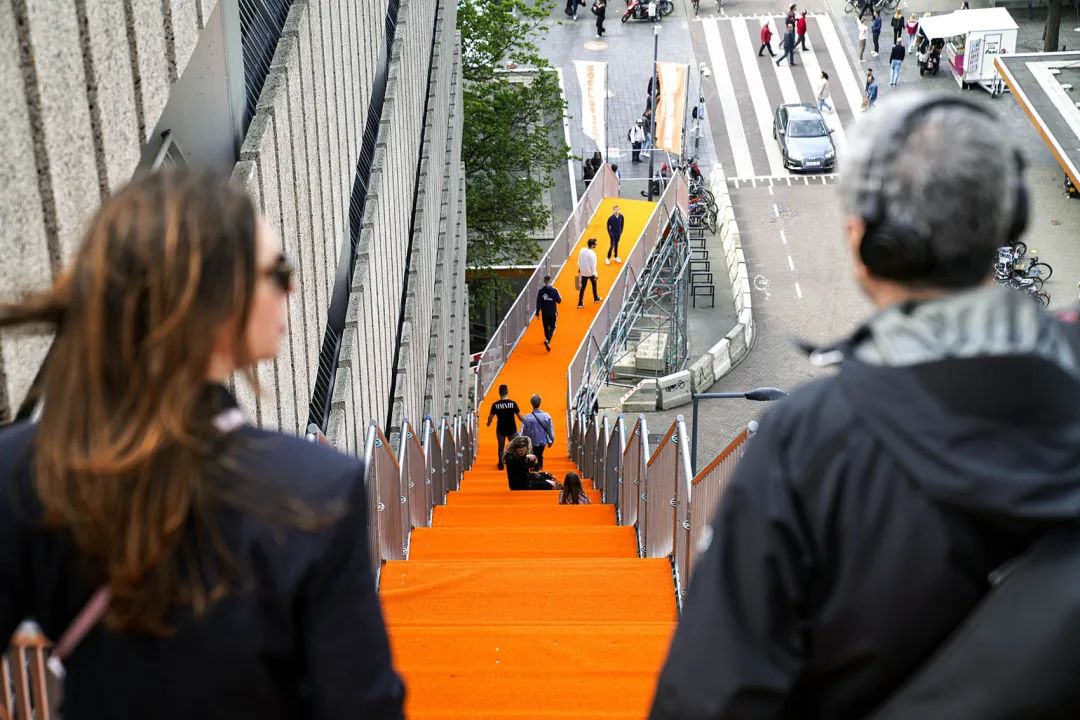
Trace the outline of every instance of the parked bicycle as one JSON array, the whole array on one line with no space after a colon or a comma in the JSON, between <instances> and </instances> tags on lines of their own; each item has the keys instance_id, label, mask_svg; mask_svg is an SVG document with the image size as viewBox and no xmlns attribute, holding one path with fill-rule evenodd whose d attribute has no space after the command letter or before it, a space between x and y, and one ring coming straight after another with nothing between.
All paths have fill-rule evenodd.
<instances>
[{"instance_id":1,"label":"parked bicycle","mask_svg":"<svg viewBox=\"0 0 1080 720\"><path fill-rule=\"evenodd\" d=\"M995 279L1000 285L1028 293L1044 307L1049 306L1050 296L1043 288L1045 281L1051 276L1053 271L1050 265L1039 260L1038 251L1032 248L1028 255L1028 247L1022 242L1018 241L1012 244L1000 247L994 267Z\"/></svg>"}]
</instances>

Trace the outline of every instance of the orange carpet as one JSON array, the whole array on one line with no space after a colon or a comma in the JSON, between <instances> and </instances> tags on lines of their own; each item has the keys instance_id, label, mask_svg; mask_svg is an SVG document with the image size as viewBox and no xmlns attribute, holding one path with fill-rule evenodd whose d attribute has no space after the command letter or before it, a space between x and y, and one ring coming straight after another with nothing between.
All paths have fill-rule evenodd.
<instances>
[{"instance_id":1,"label":"orange carpet","mask_svg":"<svg viewBox=\"0 0 1080 720\"><path fill-rule=\"evenodd\" d=\"M495 429L483 426L499 384L505 383L524 412L534 391L543 397L543 407L554 419L557 443L545 453L545 468L560 478L575 467L568 457L565 422L566 369L600 306L586 296L584 309L576 309L576 250L554 283L564 297L551 352L545 350L539 320L533 321L482 404L478 458L458 491L451 492L445 506L435 507L432 527L413 531L409 561L387 563L381 574L380 592L396 662L408 686L408 718L470 718L480 720L516 718L645 718L654 684L677 619L669 561L637 558L635 530L616 526L614 506L601 504L599 494L588 479L584 483L592 505L559 506L556 491L509 492L505 472L497 469ZM598 238L600 295L604 295L623 265L603 263L608 242L604 223L616 203L626 217L621 253L629 254L653 207L649 202L607 199L577 246L582 248L588 236Z\"/></svg>"}]
</instances>

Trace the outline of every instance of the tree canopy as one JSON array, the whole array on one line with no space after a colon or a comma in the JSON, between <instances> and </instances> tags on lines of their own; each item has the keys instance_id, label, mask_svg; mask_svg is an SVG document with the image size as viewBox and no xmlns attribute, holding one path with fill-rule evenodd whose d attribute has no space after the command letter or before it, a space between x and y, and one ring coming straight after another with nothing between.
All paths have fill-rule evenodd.
<instances>
[{"instance_id":1,"label":"tree canopy","mask_svg":"<svg viewBox=\"0 0 1080 720\"><path fill-rule=\"evenodd\" d=\"M457 28L461 32L464 115L462 150L467 192L468 264L473 272L496 265L520 265L536 261L540 249L531 236L550 222L550 212L544 201L544 192L553 185L552 174L567 158L569 149L551 130L563 113L564 103L556 74L550 63L540 55L537 43L544 33L553 3L549 0L458 0ZM482 275L474 285L473 308L480 309L492 301L499 288L493 274Z\"/></svg>"}]
</instances>

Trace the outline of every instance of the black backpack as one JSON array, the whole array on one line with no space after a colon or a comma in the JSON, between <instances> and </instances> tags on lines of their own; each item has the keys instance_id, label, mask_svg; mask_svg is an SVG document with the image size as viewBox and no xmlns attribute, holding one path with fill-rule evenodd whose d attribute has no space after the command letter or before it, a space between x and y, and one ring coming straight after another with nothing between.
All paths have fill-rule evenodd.
<instances>
[{"instance_id":1,"label":"black backpack","mask_svg":"<svg viewBox=\"0 0 1080 720\"><path fill-rule=\"evenodd\" d=\"M1080 527L1051 530L1024 554L991 573L991 589L932 657L869 717L873 720L931 720L1060 719L1080 717Z\"/></svg>"}]
</instances>

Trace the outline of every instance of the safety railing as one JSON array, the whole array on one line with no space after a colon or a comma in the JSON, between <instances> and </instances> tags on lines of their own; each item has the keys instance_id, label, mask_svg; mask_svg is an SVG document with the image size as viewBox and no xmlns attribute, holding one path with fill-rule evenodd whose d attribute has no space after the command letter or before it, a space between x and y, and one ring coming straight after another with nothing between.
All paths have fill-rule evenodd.
<instances>
[{"instance_id":1,"label":"safety railing","mask_svg":"<svg viewBox=\"0 0 1080 720\"><path fill-rule=\"evenodd\" d=\"M57 697L55 680L46 669L48 655L51 650L51 644L33 623L25 623L12 638L8 652L0 658L0 718L33 718L37 720L49 720L52 716L50 698Z\"/></svg>"},{"instance_id":2,"label":"safety railing","mask_svg":"<svg viewBox=\"0 0 1080 720\"><path fill-rule=\"evenodd\" d=\"M670 557L680 608L711 519L745 449L747 433L743 432L697 476L693 476L690 458L690 437L683 417L678 415L654 450L650 446L647 420L640 415L632 430L626 431L622 415L611 424L605 417L597 421L584 413L577 413L571 419L571 456L603 494L605 501L615 503L619 525L635 527L641 557Z\"/></svg>"},{"instance_id":3,"label":"safety railing","mask_svg":"<svg viewBox=\"0 0 1080 720\"><path fill-rule=\"evenodd\" d=\"M602 485L601 489L604 502L609 503L617 502L621 472L621 461L625 448L625 440L626 432L624 420L620 415L615 421L608 434L608 419L604 417L604 431L605 441L602 446L604 451L603 456L601 479Z\"/></svg>"},{"instance_id":4,"label":"safety railing","mask_svg":"<svg viewBox=\"0 0 1080 720\"><path fill-rule=\"evenodd\" d=\"M401 468L386 438L376 423L372 422L368 429L365 447L366 479L369 504L369 536L373 571L377 580L383 561L402 560L407 556L410 524L407 493L401 492Z\"/></svg>"},{"instance_id":5,"label":"safety railing","mask_svg":"<svg viewBox=\"0 0 1080 720\"><path fill-rule=\"evenodd\" d=\"M639 509L639 527L643 527L645 553L646 557L662 557L670 555L677 560L680 553L676 552L676 536L677 486L681 484L688 485L692 477L688 454L689 440L683 420L679 415L648 459L645 481L641 494L641 505Z\"/></svg>"},{"instance_id":6,"label":"safety railing","mask_svg":"<svg viewBox=\"0 0 1080 720\"><path fill-rule=\"evenodd\" d=\"M482 354L476 369L478 377L475 403L479 404L482 398L488 391L535 314L535 299L543 283L543 277L548 274L553 277L570 256L605 197L618 195L618 181L606 164L590 183L585 193L552 242L538 262L537 267L489 341Z\"/></svg>"},{"instance_id":7,"label":"safety railing","mask_svg":"<svg viewBox=\"0 0 1080 720\"><path fill-rule=\"evenodd\" d=\"M688 215L689 191L685 175L681 172L674 175L659 199L638 241L624 262L622 269L611 286L604 292L605 298L601 311L597 313L577 352L568 367L567 374L568 401L567 410L567 424L569 428L574 413L584 412L589 414L594 398L593 394L577 392L582 386L590 360L597 351L604 346L612 328L634 284L641 275L650 255L667 229L676 210L680 210L683 218Z\"/></svg>"},{"instance_id":8,"label":"safety railing","mask_svg":"<svg viewBox=\"0 0 1080 720\"><path fill-rule=\"evenodd\" d=\"M639 523L639 507L643 484L647 470L647 464L650 454L647 422L643 414L635 424L628 438L622 457L622 481L620 485L617 513L622 525L638 526L639 552L643 545L642 533Z\"/></svg>"},{"instance_id":9,"label":"safety railing","mask_svg":"<svg viewBox=\"0 0 1080 720\"><path fill-rule=\"evenodd\" d=\"M687 491L687 500L681 507L682 511L680 521L685 524L684 537L686 545L683 555L686 561L682 573L685 578L689 579L696 561L702 550L702 542L724 492L747 446L748 433L744 430L713 460L707 465L693 478Z\"/></svg>"},{"instance_id":10,"label":"safety railing","mask_svg":"<svg viewBox=\"0 0 1080 720\"><path fill-rule=\"evenodd\" d=\"M419 437L414 431L410 422L404 421L400 429L400 447L397 455L375 421L369 426L365 446L366 478L370 519L369 532L373 571L378 582L382 562L406 559L409 552L411 532L414 527L430 526L434 505L445 504L448 491L459 487L463 473L472 465L476 450L475 438L476 416L471 411L467 416L435 421L426 417Z\"/></svg>"},{"instance_id":11,"label":"safety railing","mask_svg":"<svg viewBox=\"0 0 1080 720\"><path fill-rule=\"evenodd\" d=\"M401 468L400 474L402 487L407 489L409 511L409 515L413 527L429 527L434 503L434 499L424 450L409 421L405 420L402 424L398 457Z\"/></svg>"}]
</instances>

